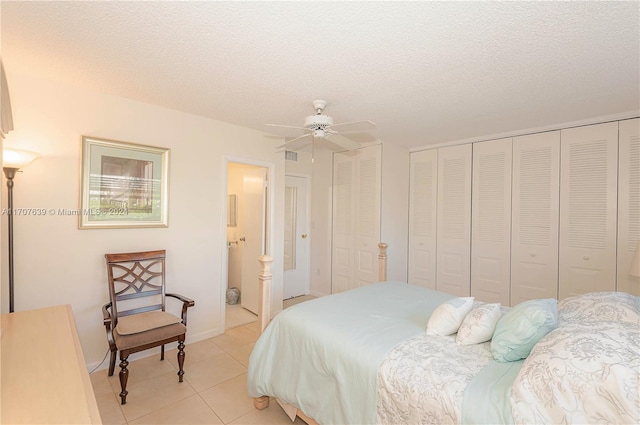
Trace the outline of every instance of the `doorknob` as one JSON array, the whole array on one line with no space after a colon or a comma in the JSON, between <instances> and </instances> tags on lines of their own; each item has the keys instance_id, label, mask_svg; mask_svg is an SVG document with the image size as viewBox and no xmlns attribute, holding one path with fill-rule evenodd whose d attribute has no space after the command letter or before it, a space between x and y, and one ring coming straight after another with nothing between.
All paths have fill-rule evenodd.
<instances>
[{"instance_id":1,"label":"doorknob","mask_svg":"<svg viewBox=\"0 0 640 425\"><path fill-rule=\"evenodd\" d=\"M305 239L309 236L307 234L302 234L302 239Z\"/></svg>"},{"instance_id":2,"label":"doorknob","mask_svg":"<svg viewBox=\"0 0 640 425\"><path fill-rule=\"evenodd\" d=\"M243 242L247 241L245 240L247 239L243 236L244 237L240 237L239 240Z\"/></svg>"}]
</instances>

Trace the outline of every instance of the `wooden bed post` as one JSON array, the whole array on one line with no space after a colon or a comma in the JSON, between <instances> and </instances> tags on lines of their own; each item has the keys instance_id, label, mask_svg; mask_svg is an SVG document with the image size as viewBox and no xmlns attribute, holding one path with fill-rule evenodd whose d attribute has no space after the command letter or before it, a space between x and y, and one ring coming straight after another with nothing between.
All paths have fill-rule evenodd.
<instances>
[{"instance_id":1,"label":"wooden bed post","mask_svg":"<svg viewBox=\"0 0 640 425\"><path fill-rule=\"evenodd\" d=\"M272 278L271 265L273 261L273 257L269 256L260 256L258 260L260 264L260 271L258 276L259 284L259 294L258 315L258 319L260 327L260 335L265 330L270 321L271 315L271 288ZM269 396L254 397L254 407L259 410L263 410L269 406Z\"/></svg>"},{"instance_id":2,"label":"wooden bed post","mask_svg":"<svg viewBox=\"0 0 640 425\"><path fill-rule=\"evenodd\" d=\"M387 255L386 251L388 244L380 242L378 245L380 251L379 256L379 266L378 281L382 282L387 280Z\"/></svg>"},{"instance_id":3,"label":"wooden bed post","mask_svg":"<svg viewBox=\"0 0 640 425\"><path fill-rule=\"evenodd\" d=\"M264 331L269 323L271 318L271 288L272 278L271 265L273 261L273 257L264 255L259 257L260 271L258 276L259 282L259 294L258 319L260 326L260 334Z\"/></svg>"}]
</instances>

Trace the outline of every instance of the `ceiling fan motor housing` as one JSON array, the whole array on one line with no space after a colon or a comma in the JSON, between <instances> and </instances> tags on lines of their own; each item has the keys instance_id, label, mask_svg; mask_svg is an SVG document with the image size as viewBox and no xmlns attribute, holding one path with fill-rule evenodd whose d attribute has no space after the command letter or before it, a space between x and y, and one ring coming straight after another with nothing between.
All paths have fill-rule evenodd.
<instances>
[{"instance_id":1,"label":"ceiling fan motor housing","mask_svg":"<svg viewBox=\"0 0 640 425\"><path fill-rule=\"evenodd\" d=\"M319 114L306 117L304 127L309 129L313 131L315 137L324 137L326 128L331 126L334 122L332 117L325 115Z\"/></svg>"}]
</instances>

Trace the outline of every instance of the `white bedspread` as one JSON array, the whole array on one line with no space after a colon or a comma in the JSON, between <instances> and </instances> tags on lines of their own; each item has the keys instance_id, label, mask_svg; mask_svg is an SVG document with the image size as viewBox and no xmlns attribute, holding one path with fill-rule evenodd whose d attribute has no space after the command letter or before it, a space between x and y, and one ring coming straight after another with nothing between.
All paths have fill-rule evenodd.
<instances>
[{"instance_id":1,"label":"white bedspread","mask_svg":"<svg viewBox=\"0 0 640 425\"><path fill-rule=\"evenodd\" d=\"M400 282L382 282L299 304L289 308L277 315L257 342L251 355L248 373L248 392L251 397L272 396L297 407L321 424L373 424L376 420L377 378L379 367L385 357L396 345L425 331L428 318L437 306L453 296Z\"/></svg>"},{"instance_id":2,"label":"white bedspread","mask_svg":"<svg viewBox=\"0 0 640 425\"><path fill-rule=\"evenodd\" d=\"M464 390L475 375L486 366L493 361L488 343L465 346L458 346L455 341L455 335L449 336L427 335L423 333L397 346L387 357L380 367L378 385L377 423L393 425L400 424L455 424L461 422L463 397Z\"/></svg>"}]
</instances>

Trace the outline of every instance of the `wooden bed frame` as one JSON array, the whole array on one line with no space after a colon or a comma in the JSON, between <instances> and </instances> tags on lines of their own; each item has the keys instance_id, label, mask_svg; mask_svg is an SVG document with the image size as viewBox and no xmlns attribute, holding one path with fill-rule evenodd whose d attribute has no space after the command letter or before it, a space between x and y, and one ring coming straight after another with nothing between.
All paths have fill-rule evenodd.
<instances>
[{"instance_id":1,"label":"wooden bed frame","mask_svg":"<svg viewBox=\"0 0 640 425\"><path fill-rule=\"evenodd\" d=\"M271 319L271 288L272 278L271 265L273 261L273 257L269 256L259 256L260 272L258 276L259 284L259 292L258 321L260 325L260 334L265 330ZM378 281L387 281L387 254L386 252L388 245L382 242L378 244L379 250L378 260L379 264L378 273ZM254 398L254 407L259 410L263 410L269 406L270 399L268 395ZM319 425L314 419L309 417L299 409L297 409L296 415L309 425Z\"/></svg>"}]
</instances>

